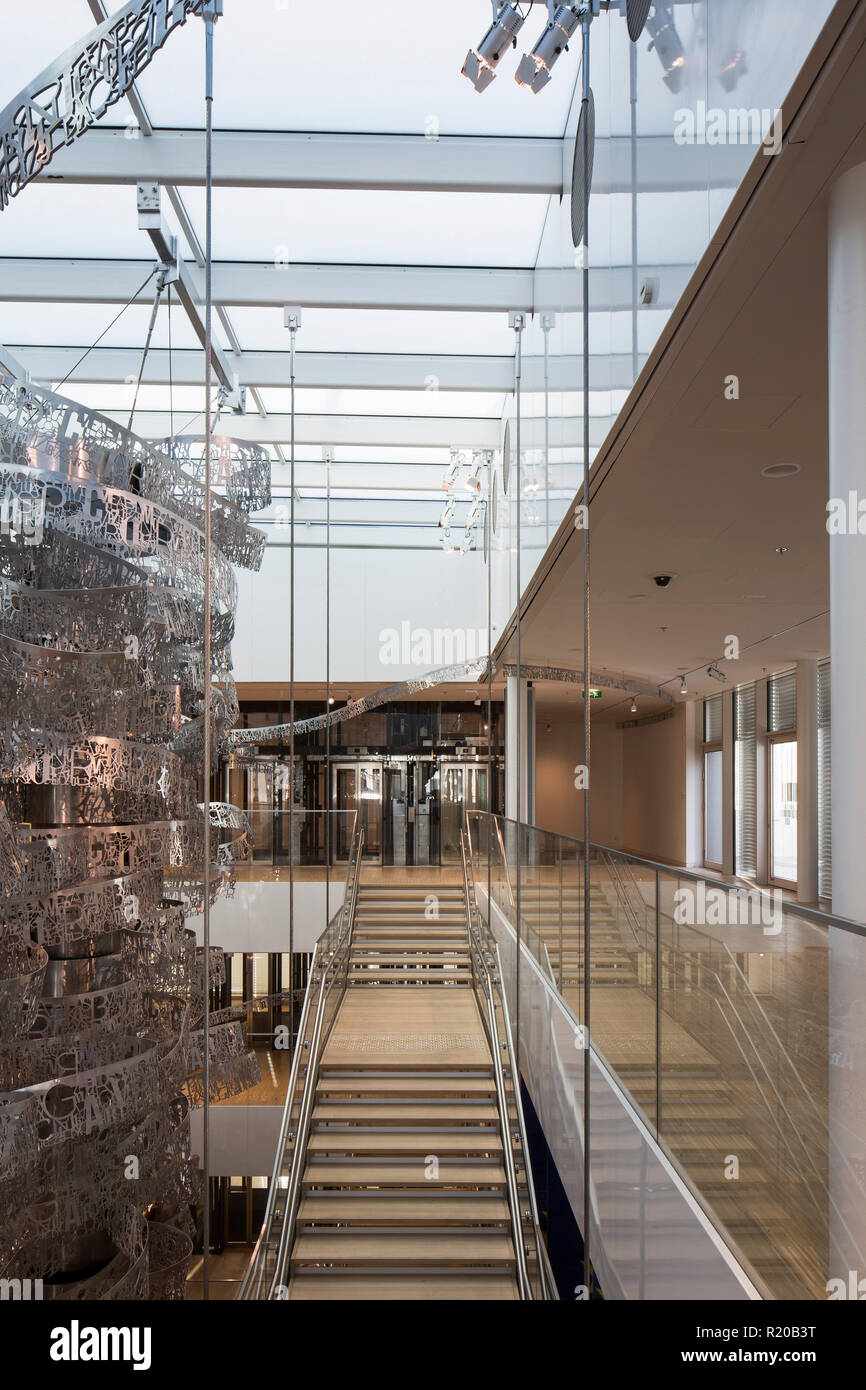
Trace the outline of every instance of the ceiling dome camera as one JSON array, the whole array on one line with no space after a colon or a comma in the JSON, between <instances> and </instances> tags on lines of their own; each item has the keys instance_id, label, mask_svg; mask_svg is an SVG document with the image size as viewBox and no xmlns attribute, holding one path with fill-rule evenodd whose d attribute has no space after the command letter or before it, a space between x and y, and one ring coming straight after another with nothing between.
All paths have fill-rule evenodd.
<instances>
[{"instance_id":1,"label":"ceiling dome camera","mask_svg":"<svg viewBox=\"0 0 866 1390\"><path fill-rule=\"evenodd\" d=\"M661 573L653 576L653 580L656 585L661 588L665 588L669 586L673 579L677 577L675 574L669 574Z\"/></svg>"}]
</instances>

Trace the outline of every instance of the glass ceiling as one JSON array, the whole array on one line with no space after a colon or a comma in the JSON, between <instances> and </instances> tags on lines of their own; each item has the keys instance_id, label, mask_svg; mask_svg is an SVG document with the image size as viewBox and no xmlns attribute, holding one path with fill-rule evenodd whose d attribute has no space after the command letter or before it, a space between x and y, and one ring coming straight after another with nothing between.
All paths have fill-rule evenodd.
<instances>
[{"instance_id":1,"label":"glass ceiling","mask_svg":"<svg viewBox=\"0 0 866 1390\"><path fill-rule=\"evenodd\" d=\"M305 304L298 354L334 354L314 364L315 386L298 388L298 409L309 418L301 490L320 493L321 451L331 418L345 486L358 499L388 490L409 502L426 488L438 507L449 447L499 447L515 341L505 310L529 305L535 267L573 268L565 201L554 195L521 192L217 186L214 191L215 339L226 352L236 343L248 358L248 418L224 417L220 428L282 446L286 439L288 336L282 322L282 303ZM489 90L479 96L459 73L464 57L490 24L490 0L438 0L434 8L388 0L365 6L327 6L294 0L228 0L216 29L214 122L217 130L420 136L539 137L561 142L563 182L569 188L579 44L574 42L540 97L515 86L510 55ZM154 263L151 242L137 226L135 182L88 185L50 181L51 169L0 214L0 339L38 380L56 384L103 332L64 392L126 421L150 314L153 283L110 329L111 321ZM613 280L591 312L593 453L724 212L735 184L709 177L709 161L672 155L672 122L685 96L669 90L645 36L637 49L638 184L635 203L640 267L675 269L673 294L635 319ZM772 24L781 0L757 6L734 0L675 2L676 19L685 50L688 100L720 96L726 104L781 99L802 59L804 36ZM633 212L630 191L604 170L628 168L614 142L629 137L629 44L624 20L611 11L593 27L593 72L599 141L591 214L591 265L622 270L630 287ZM38 10L5 0L0 57L0 106L94 26L88 0L39 0ZM135 422L141 433L165 431L169 410L191 429L202 429L199 342L175 299L170 335L175 353L196 353L172 364L173 389L167 383L168 314L160 309ZM204 26L194 18L173 34L137 83L137 93L156 131L202 129ZM711 56L731 43L761 55L732 98L712 83ZM579 394L552 388L547 399L553 457L581 406ZM580 383L576 332L557 326L552 350L564 355L557 387ZM536 375L526 382L526 416L542 414L538 319L525 345ZM389 308L390 295L405 267L418 267L418 305ZM204 191L197 185L178 189L198 241L204 238ZM312 297L295 289L294 273L312 268L331 307L306 307ZM464 296L449 282L446 310L437 309L438 275L459 267L468 275ZM550 485L574 491L575 445L568 447ZM543 4L535 4L517 43L531 48L546 19ZM118 165L134 164L147 137L116 141ZM103 126L130 129L135 120L126 100L109 110ZM164 194L163 214L190 264L194 255ZM100 262L135 262L126 269L105 289ZM482 140L477 149L477 182L485 183L486 151Z\"/></svg>"}]
</instances>

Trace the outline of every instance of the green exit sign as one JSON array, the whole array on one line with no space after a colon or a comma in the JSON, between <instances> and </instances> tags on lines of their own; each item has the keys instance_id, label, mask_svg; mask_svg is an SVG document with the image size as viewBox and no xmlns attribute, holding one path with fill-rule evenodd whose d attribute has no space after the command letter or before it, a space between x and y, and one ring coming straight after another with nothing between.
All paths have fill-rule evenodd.
<instances>
[{"instance_id":1,"label":"green exit sign","mask_svg":"<svg viewBox=\"0 0 866 1390\"><path fill-rule=\"evenodd\" d=\"M602 697L602 689L590 689L588 693L590 699L598 699ZM581 693L583 699L587 698L587 693L584 689Z\"/></svg>"}]
</instances>

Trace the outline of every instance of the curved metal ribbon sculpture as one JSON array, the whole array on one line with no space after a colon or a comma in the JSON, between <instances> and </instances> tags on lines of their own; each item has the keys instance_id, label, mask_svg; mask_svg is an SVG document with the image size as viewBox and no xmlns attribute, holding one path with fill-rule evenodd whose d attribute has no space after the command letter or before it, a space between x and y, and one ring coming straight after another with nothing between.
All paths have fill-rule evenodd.
<instances>
[{"instance_id":1,"label":"curved metal ribbon sculpture","mask_svg":"<svg viewBox=\"0 0 866 1390\"><path fill-rule=\"evenodd\" d=\"M189 1111L203 1100L203 956L183 914L201 908L205 848L201 797L205 681L214 685L212 743L215 761L238 713L229 660L236 590L232 565L259 568L264 538L249 525L248 513L269 501L269 464L258 447L215 441L224 470L225 496L212 496L212 671L203 669L205 489L200 445L153 447L100 415L53 394L0 376L0 1211L0 1277L44 1280L45 1296L65 1298L182 1298L200 1176L190 1154ZM210 1100L229 1098L260 1079L242 1022L227 1010L208 1029ZM249 854L247 819L232 806L210 805L214 895L231 889L233 863ZM226 979L223 953L211 948L210 982Z\"/></svg>"},{"instance_id":2,"label":"curved metal ribbon sculpture","mask_svg":"<svg viewBox=\"0 0 866 1390\"><path fill-rule=\"evenodd\" d=\"M71 143L96 123L108 108L122 98L174 29L185 23L189 16L200 12L205 0L127 0L126 4L58 58L24 89L0 114L0 210L48 164L58 149Z\"/></svg>"}]
</instances>

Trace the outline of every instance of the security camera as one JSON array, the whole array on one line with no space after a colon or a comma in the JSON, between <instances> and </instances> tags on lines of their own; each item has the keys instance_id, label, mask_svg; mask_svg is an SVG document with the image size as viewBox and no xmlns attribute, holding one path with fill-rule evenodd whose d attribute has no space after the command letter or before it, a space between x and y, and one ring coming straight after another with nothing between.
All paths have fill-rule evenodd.
<instances>
[{"instance_id":1,"label":"security camera","mask_svg":"<svg viewBox=\"0 0 866 1390\"><path fill-rule=\"evenodd\" d=\"M667 588L670 584L677 576L674 574L662 574L653 575L653 580L657 587L662 588Z\"/></svg>"}]
</instances>

